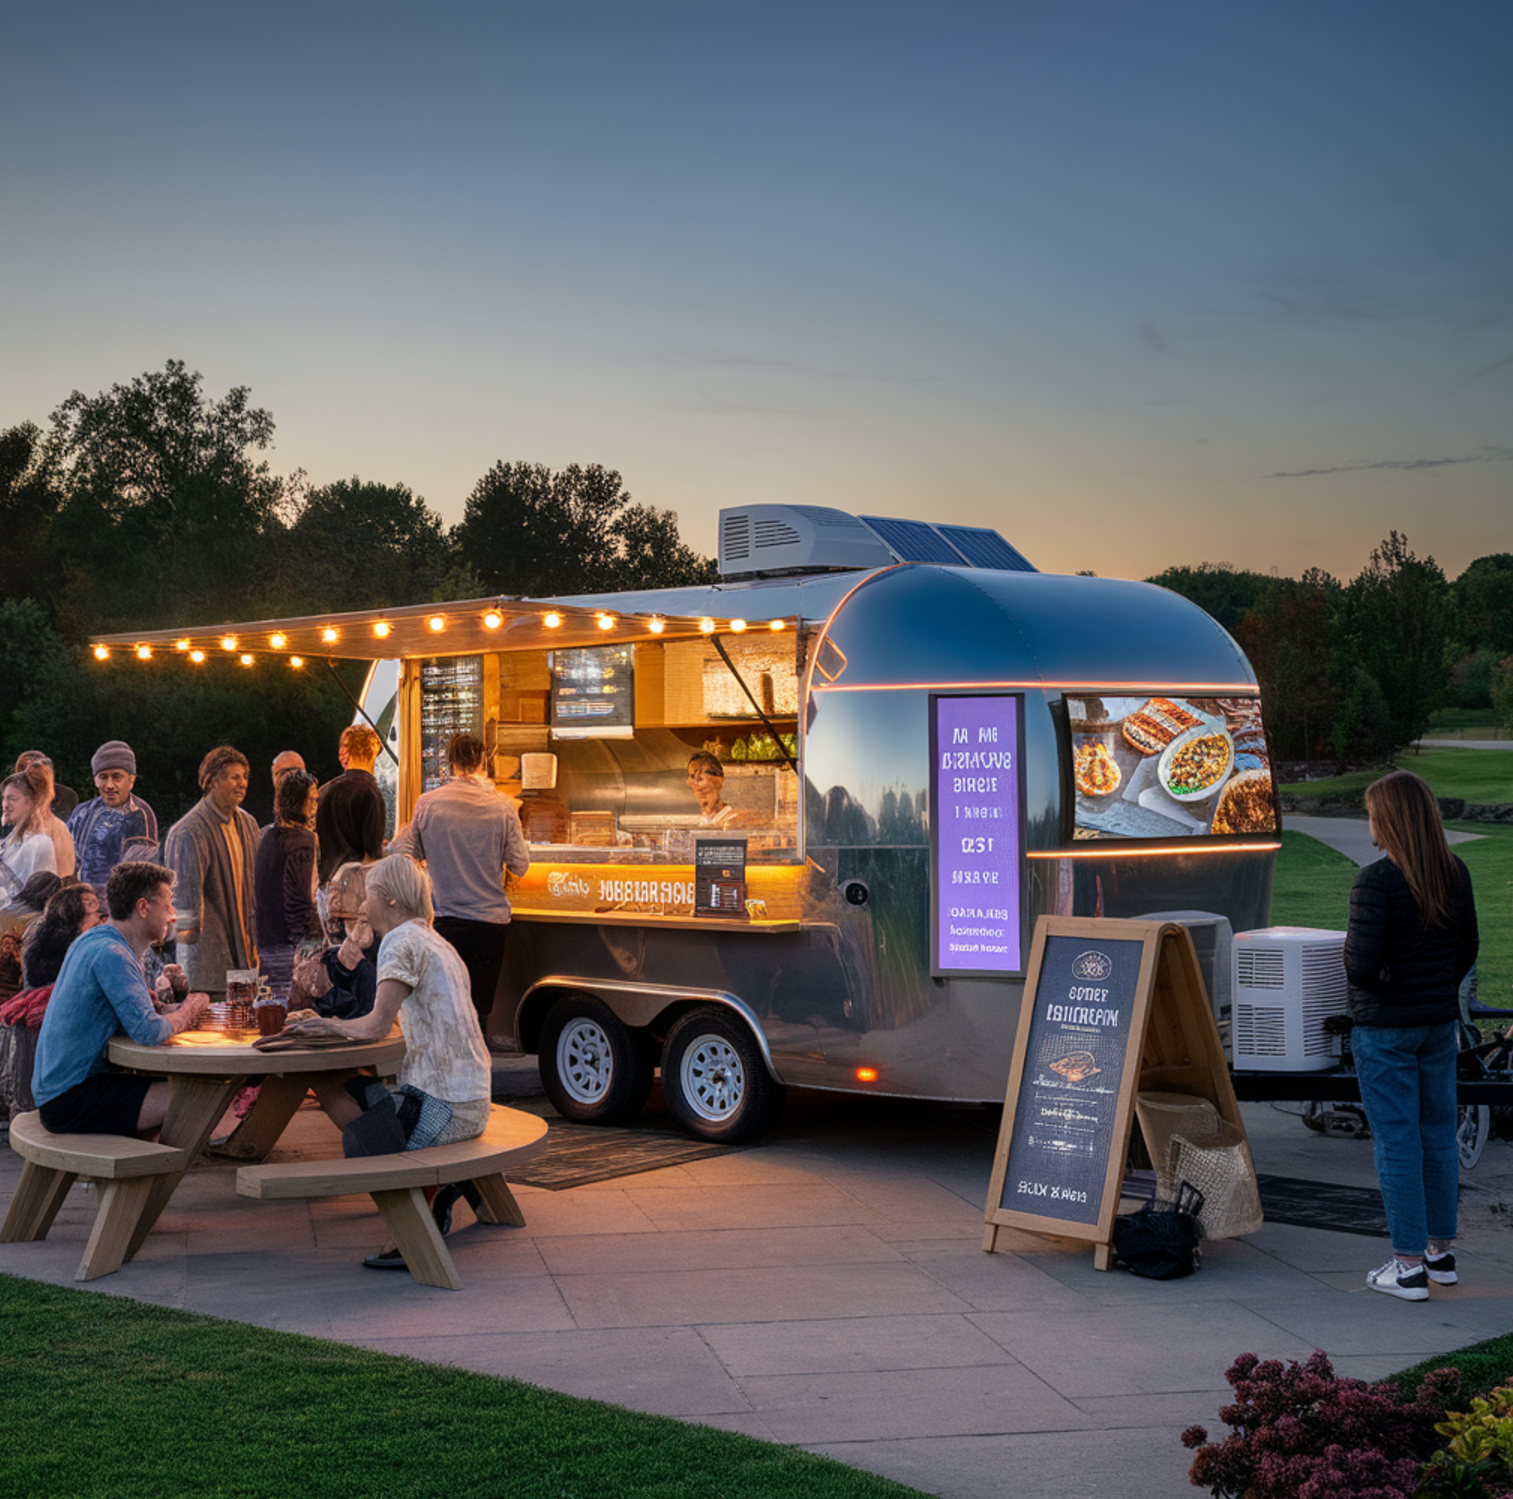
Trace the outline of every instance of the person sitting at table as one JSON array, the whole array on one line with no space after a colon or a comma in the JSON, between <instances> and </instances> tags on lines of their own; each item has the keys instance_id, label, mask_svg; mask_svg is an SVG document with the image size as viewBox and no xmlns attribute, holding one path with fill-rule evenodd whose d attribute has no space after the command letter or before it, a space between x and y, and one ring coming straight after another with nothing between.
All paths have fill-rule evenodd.
<instances>
[{"instance_id":1,"label":"person sitting at table","mask_svg":"<svg viewBox=\"0 0 1513 1499\"><path fill-rule=\"evenodd\" d=\"M398 1073L399 1092L391 1094L372 1078L359 1074L323 1076L313 1084L323 1109L344 1134L344 1152L362 1153L361 1136L380 1126L394 1133L393 1149L416 1149L476 1139L488 1125L491 1096L491 1064L471 995L468 973L455 949L434 931L430 882L423 868L402 853L368 866L362 914L379 939L376 1001L370 1014L350 1021L324 1017L297 1022L288 1028L292 1035L329 1035L360 1042L385 1039L398 1019L402 1024L406 1048ZM363 1262L373 1268L406 1268L397 1250L386 1250Z\"/></svg>"},{"instance_id":2,"label":"person sitting at table","mask_svg":"<svg viewBox=\"0 0 1513 1499\"><path fill-rule=\"evenodd\" d=\"M169 869L153 863L133 861L119 864L107 883L108 920L79 936L68 949L43 1020L33 1076L33 1092L44 1127L55 1133L143 1134L161 1127L168 1107L168 1083L109 1070L105 1049L111 1037L122 1029L139 1044L156 1045L195 1025L209 1007L205 994L193 994L170 1012L156 1012L141 963L149 944L162 941L174 924L173 874Z\"/></svg>"},{"instance_id":3,"label":"person sitting at table","mask_svg":"<svg viewBox=\"0 0 1513 1499\"><path fill-rule=\"evenodd\" d=\"M377 939L360 913L365 894L366 866L351 862L338 868L329 885L328 917L343 922L344 933L342 941L296 961L293 1009L307 1005L323 1015L352 1020L370 1013L375 1002L377 981Z\"/></svg>"}]
</instances>

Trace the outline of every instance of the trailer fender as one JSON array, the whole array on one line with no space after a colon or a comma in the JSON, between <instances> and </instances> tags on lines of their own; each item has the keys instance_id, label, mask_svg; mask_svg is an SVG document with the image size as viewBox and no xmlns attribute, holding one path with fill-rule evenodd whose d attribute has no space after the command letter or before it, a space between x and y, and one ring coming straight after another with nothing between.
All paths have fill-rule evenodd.
<instances>
[{"instance_id":1,"label":"trailer fender","mask_svg":"<svg viewBox=\"0 0 1513 1499\"><path fill-rule=\"evenodd\" d=\"M750 1005L729 991L553 974L537 980L525 992L517 1009L516 1030L522 1048L529 1053L536 1050L544 1018L553 1001L564 992L586 993L603 1001L628 1028L651 1027L662 1016L701 1004L716 1004L736 1012L750 1031L762 1057L765 1070L777 1084L785 1082L774 1063L766 1035Z\"/></svg>"}]
</instances>

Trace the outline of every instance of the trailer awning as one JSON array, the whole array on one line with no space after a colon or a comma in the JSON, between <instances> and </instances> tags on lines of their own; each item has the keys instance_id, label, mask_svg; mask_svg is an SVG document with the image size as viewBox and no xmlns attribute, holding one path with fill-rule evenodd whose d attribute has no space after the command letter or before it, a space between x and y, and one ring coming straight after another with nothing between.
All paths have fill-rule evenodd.
<instances>
[{"instance_id":1,"label":"trailer awning","mask_svg":"<svg viewBox=\"0 0 1513 1499\"><path fill-rule=\"evenodd\" d=\"M479 654L487 651L562 648L625 643L655 638L670 639L792 629L798 623L793 617L752 620L639 612L623 614L610 607L583 607L542 600L508 599L498 597L426 605L100 635L90 641L94 655L103 662L119 652L148 660L158 653L177 653L195 664L232 655L250 665L261 656L286 659L291 665L315 658L369 660Z\"/></svg>"}]
</instances>

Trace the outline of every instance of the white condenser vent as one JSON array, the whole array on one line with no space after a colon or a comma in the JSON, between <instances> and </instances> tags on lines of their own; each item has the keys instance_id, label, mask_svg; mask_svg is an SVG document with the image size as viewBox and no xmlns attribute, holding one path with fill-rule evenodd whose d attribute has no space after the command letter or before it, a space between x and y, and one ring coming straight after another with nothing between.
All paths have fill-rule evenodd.
<instances>
[{"instance_id":1,"label":"white condenser vent","mask_svg":"<svg viewBox=\"0 0 1513 1499\"><path fill-rule=\"evenodd\" d=\"M1234 968L1232 1058L1236 1070L1323 1071L1335 1063L1335 1040L1325 1028L1325 1020L1346 1011L1347 985L1342 956L1344 932L1298 927L1277 927L1235 934L1233 941Z\"/></svg>"},{"instance_id":2,"label":"white condenser vent","mask_svg":"<svg viewBox=\"0 0 1513 1499\"><path fill-rule=\"evenodd\" d=\"M721 510L719 525L719 572L724 578L886 567L896 560L887 547L858 518L827 507L772 504Z\"/></svg>"}]
</instances>

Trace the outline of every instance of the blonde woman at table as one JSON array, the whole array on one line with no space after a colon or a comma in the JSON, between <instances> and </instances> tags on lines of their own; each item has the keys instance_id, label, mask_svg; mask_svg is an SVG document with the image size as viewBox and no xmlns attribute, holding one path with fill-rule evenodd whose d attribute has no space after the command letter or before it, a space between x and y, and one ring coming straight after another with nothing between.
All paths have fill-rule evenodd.
<instances>
[{"instance_id":1,"label":"blonde woman at table","mask_svg":"<svg viewBox=\"0 0 1513 1499\"><path fill-rule=\"evenodd\" d=\"M295 1035L330 1035L358 1041L383 1040L398 1019L405 1037L405 1054L398 1073L399 1092L391 1094L371 1078L358 1074L320 1079L314 1086L323 1109L342 1132L345 1153L362 1153L365 1134L391 1131L396 1142L387 1149L415 1149L470 1140L482 1134L490 1117L491 1065L471 996L468 973L456 951L434 931L429 878L423 869L406 855L393 855L367 867L366 896L360 911L379 939L376 998L372 1012L354 1020L319 1018L295 1023L288 1031ZM405 1268L397 1250L367 1258L373 1268Z\"/></svg>"}]
</instances>

